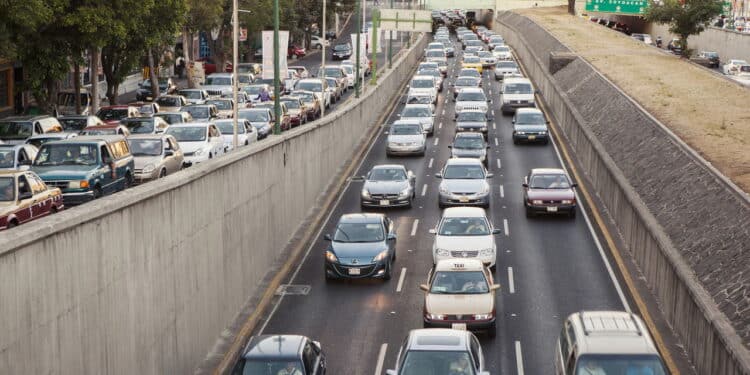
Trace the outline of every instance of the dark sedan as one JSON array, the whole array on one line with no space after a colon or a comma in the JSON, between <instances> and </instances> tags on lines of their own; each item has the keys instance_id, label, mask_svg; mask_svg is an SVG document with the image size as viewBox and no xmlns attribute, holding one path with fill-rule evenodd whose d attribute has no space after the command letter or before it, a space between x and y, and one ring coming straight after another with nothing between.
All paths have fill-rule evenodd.
<instances>
[{"instance_id":1,"label":"dark sedan","mask_svg":"<svg viewBox=\"0 0 750 375\"><path fill-rule=\"evenodd\" d=\"M577 185L571 182L564 170L555 168L537 168L531 170L529 174L526 176L522 185L524 189L524 202L526 209L526 216L531 217L537 214L566 214L571 218L575 216L577 203L574 189Z\"/></svg>"},{"instance_id":2,"label":"dark sedan","mask_svg":"<svg viewBox=\"0 0 750 375\"><path fill-rule=\"evenodd\" d=\"M416 177L413 172L409 171L402 165L389 164L375 166L364 178L365 182L361 194L361 207L395 207L404 206L411 207L415 194L414 186Z\"/></svg>"},{"instance_id":3,"label":"dark sedan","mask_svg":"<svg viewBox=\"0 0 750 375\"><path fill-rule=\"evenodd\" d=\"M338 44L333 47L332 56L333 60L342 60L349 59L352 55L352 48L351 44L347 43L341 43L343 44Z\"/></svg>"},{"instance_id":4,"label":"dark sedan","mask_svg":"<svg viewBox=\"0 0 750 375\"><path fill-rule=\"evenodd\" d=\"M320 344L304 336L296 335L261 335L252 337L246 346L232 374L275 375L281 374L290 375L324 375L326 371L326 359Z\"/></svg>"},{"instance_id":5,"label":"dark sedan","mask_svg":"<svg viewBox=\"0 0 750 375\"><path fill-rule=\"evenodd\" d=\"M137 85L140 87L136 91L136 101L150 101L154 99L150 79L147 79ZM175 83L169 78L166 79L160 79L158 82L160 95L167 95L175 93L177 91L177 87Z\"/></svg>"},{"instance_id":6,"label":"dark sedan","mask_svg":"<svg viewBox=\"0 0 750 375\"><path fill-rule=\"evenodd\" d=\"M326 235L325 239L331 243L325 253L325 274L326 280L341 278L351 279L366 278L380 278L387 280L391 279L393 266L396 256L396 237L392 221L382 214L364 213L360 214L346 214L341 217L337 225L333 237Z\"/></svg>"}]
</instances>

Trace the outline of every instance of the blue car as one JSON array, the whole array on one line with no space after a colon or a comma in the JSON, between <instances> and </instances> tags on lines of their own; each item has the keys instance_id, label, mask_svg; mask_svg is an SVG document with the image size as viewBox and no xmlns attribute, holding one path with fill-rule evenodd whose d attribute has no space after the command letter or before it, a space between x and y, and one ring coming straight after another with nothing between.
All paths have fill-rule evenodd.
<instances>
[{"instance_id":1,"label":"blue car","mask_svg":"<svg viewBox=\"0 0 750 375\"><path fill-rule=\"evenodd\" d=\"M383 214L367 213L347 214L340 218L333 236L325 235L325 239L331 243L325 253L325 275L327 280L340 278L344 279L377 278L388 280L392 277L393 263L396 258L396 238L392 221Z\"/></svg>"}]
</instances>

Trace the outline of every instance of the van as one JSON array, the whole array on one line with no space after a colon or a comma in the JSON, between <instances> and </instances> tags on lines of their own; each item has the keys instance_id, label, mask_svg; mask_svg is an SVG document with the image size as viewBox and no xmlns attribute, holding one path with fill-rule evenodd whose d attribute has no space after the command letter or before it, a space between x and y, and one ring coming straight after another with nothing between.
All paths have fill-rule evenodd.
<instances>
[{"instance_id":1,"label":"van","mask_svg":"<svg viewBox=\"0 0 750 375\"><path fill-rule=\"evenodd\" d=\"M29 137L54 132L63 132L63 127L56 118L46 115L38 116L21 116L9 117L4 119L0 119L0 141L11 144L23 144Z\"/></svg>"},{"instance_id":2,"label":"van","mask_svg":"<svg viewBox=\"0 0 750 375\"><path fill-rule=\"evenodd\" d=\"M583 311L571 315L565 320L556 345L555 362L555 375L617 374L638 374L661 375L668 374L652 339L642 320L632 313L619 311Z\"/></svg>"},{"instance_id":3,"label":"van","mask_svg":"<svg viewBox=\"0 0 750 375\"><path fill-rule=\"evenodd\" d=\"M69 115L77 115L75 101L75 91L60 91L57 96L56 108L58 116ZM79 92L80 97L81 115L89 115L91 111L92 97L87 89L81 89Z\"/></svg>"},{"instance_id":4,"label":"van","mask_svg":"<svg viewBox=\"0 0 750 375\"><path fill-rule=\"evenodd\" d=\"M74 205L84 203L98 198L104 195L120 191L132 186L134 179L134 160L127 141L124 137L117 135L98 135L94 136L81 136L61 141L55 141L42 144L31 168L48 186L61 188L65 205Z\"/></svg>"}]
</instances>

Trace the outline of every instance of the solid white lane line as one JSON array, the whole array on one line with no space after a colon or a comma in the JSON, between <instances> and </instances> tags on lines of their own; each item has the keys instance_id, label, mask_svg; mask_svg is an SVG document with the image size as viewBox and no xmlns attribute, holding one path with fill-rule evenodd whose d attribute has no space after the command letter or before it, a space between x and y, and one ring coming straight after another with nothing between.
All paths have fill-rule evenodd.
<instances>
[{"instance_id":1,"label":"solid white lane line","mask_svg":"<svg viewBox=\"0 0 750 375\"><path fill-rule=\"evenodd\" d=\"M517 374L520 375L524 375L523 361L521 349L521 345L520 341L515 341L516 362L517 368Z\"/></svg>"},{"instance_id":2,"label":"solid white lane line","mask_svg":"<svg viewBox=\"0 0 750 375\"><path fill-rule=\"evenodd\" d=\"M501 169L501 162L499 158L495 161L497 161L497 168L500 169Z\"/></svg>"},{"instance_id":3,"label":"solid white lane line","mask_svg":"<svg viewBox=\"0 0 750 375\"><path fill-rule=\"evenodd\" d=\"M434 160L434 158L430 158L429 165L428 163L428 168L432 168Z\"/></svg>"},{"instance_id":4,"label":"solid white lane line","mask_svg":"<svg viewBox=\"0 0 750 375\"><path fill-rule=\"evenodd\" d=\"M509 292L512 294L516 293L515 292L514 279L513 275L513 271L512 267L508 267L508 272L509 288Z\"/></svg>"},{"instance_id":5,"label":"solid white lane line","mask_svg":"<svg viewBox=\"0 0 750 375\"><path fill-rule=\"evenodd\" d=\"M503 219L503 223L505 235L508 236L509 236L509 228L508 219Z\"/></svg>"},{"instance_id":6,"label":"solid white lane line","mask_svg":"<svg viewBox=\"0 0 750 375\"><path fill-rule=\"evenodd\" d=\"M435 138L434 145L437 146L439 142L439 138Z\"/></svg>"},{"instance_id":7,"label":"solid white lane line","mask_svg":"<svg viewBox=\"0 0 750 375\"><path fill-rule=\"evenodd\" d=\"M383 367L384 362L388 344L384 342L381 346L378 356L377 363L375 371L375 375L382 375Z\"/></svg>"},{"instance_id":8,"label":"solid white lane line","mask_svg":"<svg viewBox=\"0 0 750 375\"><path fill-rule=\"evenodd\" d=\"M500 185L500 192L501 198L504 198L504 186L502 185Z\"/></svg>"},{"instance_id":9,"label":"solid white lane line","mask_svg":"<svg viewBox=\"0 0 750 375\"><path fill-rule=\"evenodd\" d=\"M494 138L495 146L498 146L499 144L499 142L497 138Z\"/></svg>"},{"instance_id":10,"label":"solid white lane line","mask_svg":"<svg viewBox=\"0 0 750 375\"><path fill-rule=\"evenodd\" d=\"M426 195L427 187L429 185L425 184L424 183L423 188L421 194L421 196L425 196Z\"/></svg>"},{"instance_id":11,"label":"solid white lane line","mask_svg":"<svg viewBox=\"0 0 750 375\"><path fill-rule=\"evenodd\" d=\"M411 232L411 236L415 236L417 231L417 228L419 223L419 219L415 219L415 221L413 223Z\"/></svg>"},{"instance_id":12,"label":"solid white lane line","mask_svg":"<svg viewBox=\"0 0 750 375\"><path fill-rule=\"evenodd\" d=\"M402 291L402 289L406 273L407 268L405 267L403 267L399 278L396 290L397 293Z\"/></svg>"}]
</instances>

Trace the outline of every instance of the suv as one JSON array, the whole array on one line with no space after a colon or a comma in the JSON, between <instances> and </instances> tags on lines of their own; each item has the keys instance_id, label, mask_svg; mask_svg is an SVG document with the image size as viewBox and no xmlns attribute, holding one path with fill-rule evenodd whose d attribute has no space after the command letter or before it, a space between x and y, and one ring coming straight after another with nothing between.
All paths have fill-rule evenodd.
<instances>
[{"instance_id":1,"label":"suv","mask_svg":"<svg viewBox=\"0 0 750 375\"><path fill-rule=\"evenodd\" d=\"M320 344L304 336L294 335L259 335L251 338L245 348L232 374L236 375L247 374L259 374L322 375L326 374L326 360Z\"/></svg>"},{"instance_id":2,"label":"suv","mask_svg":"<svg viewBox=\"0 0 750 375\"><path fill-rule=\"evenodd\" d=\"M206 77L206 82L201 88L207 92L209 96L219 96L225 95L232 94L232 90L235 77L233 73L213 73Z\"/></svg>"},{"instance_id":3,"label":"suv","mask_svg":"<svg viewBox=\"0 0 750 375\"><path fill-rule=\"evenodd\" d=\"M504 79L500 90L501 94L501 109L503 114L514 113L517 108L528 107L535 107L535 90L530 80L526 78L516 77L510 77Z\"/></svg>"},{"instance_id":4,"label":"suv","mask_svg":"<svg viewBox=\"0 0 750 375\"><path fill-rule=\"evenodd\" d=\"M45 115L39 116L22 116L10 117L0 120L0 141L10 144L23 144L29 137L52 132L62 132L63 128L57 119L53 117Z\"/></svg>"},{"instance_id":5,"label":"suv","mask_svg":"<svg viewBox=\"0 0 750 375\"><path fill-rule=\"evenodd\" d=\"M584 311L570 315L565 321L555 347L555 375L590 373L595 374L642 374L665 375L667 372L653 341L643 321L637 316L631 313L619 311Z\"/></svg>"},{"instance_id":6,"label":"suv","mask_svg":"<svg viewBox=\"0 0 750 375\"><path fill-rule=\"evenodd\" d=\"M81 136L63 141L48 142L42 145L32 166L32 170L40 176L48 186L61 188L65 205L71 205L80 204L127 188L133 184L134 159L130 152L129 146L125 138L121 136Z\"/></svg>"},{"instance_id":7,"label":"suv","mask_svg":"<svg viewBox=\"0 0 750 375\"><path fill-rule=\"evenodd\" d=\"M485 368L485 360L481 346L475 335L468 331L438 328L430 329L416 329L409 332L397 354L396 368L385 372L389 375L445 374L456 372L466 374L489 375Z\"/></svg>"},{"instance_id":8,"label":"suv","mask_svg":"<svg viewBox=\"0 0 750 375\"><path fill-rule=\"evenodd\" d=\"M489 108L488 104L492 101L487 98L482 88L462 88L459 92L455 100L455 116L458 117L458 113L469 110L487 113Z\"/></svg>"}]
</instances>

